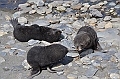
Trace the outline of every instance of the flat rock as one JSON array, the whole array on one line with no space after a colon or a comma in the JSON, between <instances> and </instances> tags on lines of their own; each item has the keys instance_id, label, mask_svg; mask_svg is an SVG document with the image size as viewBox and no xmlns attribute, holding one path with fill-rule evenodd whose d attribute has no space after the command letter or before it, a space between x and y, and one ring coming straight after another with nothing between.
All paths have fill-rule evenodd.
<instances>
[{"instance_id":1,"label":"flat rock","mask_svg":"<svg viewBox=\"0 0 120 79\"><path fill-rule=\"evenodd\" d=\"M66 10L67 9L63 6L59 6L58 5L57 10L62 12Z\"/></svg>"},{"instance_id":2,"label":"flat rock","mask_svg":"<svg viewBox=\"0 0 120 79\"><path fill-rule=\"evenodd\" d=\"M41 43L40 42L39 40L34 40L32 39L28 41L28 45L33 45L37 43Z\"/></svg>"},{"instance_id":3,"label":"flat rock","mask_svg":"<svg viewBox=\"0 0 120 79\"><path fill-rule=\"evenodd\" d=\"M43 6L44 5L44 1L42 0L29 0L26 2L31 3L33 3L37 5L38 6Z\"/></svg>"},{"instance_id":4,"label":"flat rock","mask_svg":"<svg viewBox=\"0 0 120 79\"><path fill-rule=\"evenodd\" d=\"M105 16L104 21L108 21L112 19L111 16Z\"/></svg>"},{"instance_id":5,"label":"flat rock","mask_svg":"<svg viewBox=\"0 0 120 79\"><path fill-rule=\"evenodd\" d=\"M112 28L113 27L111 22L108 22L105 26L106 30L108 28Z\"/></svg>"},{"instance_id":6,"label":"flat rock","mask_svg":"<svg viewBox=\"0 0 120 79\"><path fill-rule=\"evenodd\" d=\"M0 56L0 64L6 61L5 60L4 58Z\"/></svg>"},{"instance_id":7,"label":"flat rock","mask_svg":"<svg viewBox=\"0 0 120 79\"><path fill-rule=\"evenodd\" d=\"M36 21L31 24L38 24L40 26L47 26L51 24L46 20L44 20L40 19Z\"/></svg>"},{"instance_id":8,"label":"flat rock","mask_svg":"<svg viewBox=\"0 0 120 79\"><path fill-rule=\"evenodd\" d=\"M100 11L99 11L96 9L90 9L90 14L91 12L92 16L99 17L103 17L103 16Z\"/></svg>"},{"instance_id":9,"label":"flat rock","mask_svg":"<svg viewBox=\"0 0 120 79\"><path fill-rule=\"evenodd\" d=\"M110 76L111 79L119 79L120 77L120 75L115 73L111 73Z\"/></svg>"},{"instance_id":10,"label":"flat rock","mask_svg":"<svg viewBox=\"0 0 120 79\"><path fill-rule=\"evenodd\" d=\"M69 79L77 79L77 75L72 74L68 74L67 77Z\"/></svg>"},{"instance_id":11,"label":"flat rock","mask_svg":"<svg viewBox=\"0 0 120 79\"><path fill-rule=\"evenodd\" d=\"M93 68L95 67L91 67L86 71L85 76L89 77L93 77L98 70L99 69Z\"/></svg>"},{"instance_id":12,"label":"flat rock","mask_svg":"<svg viewBox=\"0 0 120 79\"><path fill-rule=\"evenodd\" d=\"M24 24L27 23L27 19L24 17L20 17L19 16L18 21L20 24Z\"/></svg>"}]
</instances>

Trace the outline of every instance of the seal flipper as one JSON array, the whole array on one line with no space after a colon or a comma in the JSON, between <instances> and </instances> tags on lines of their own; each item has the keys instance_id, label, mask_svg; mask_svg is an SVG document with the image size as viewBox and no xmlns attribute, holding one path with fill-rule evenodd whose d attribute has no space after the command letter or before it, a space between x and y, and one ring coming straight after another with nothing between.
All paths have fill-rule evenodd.
<instances>
[{"instance_id":1,"label":"seal flipper","mask_svg":"<svg viewBox=\"0 0 120 79\"><path fill-rule=\"evenodd\" d=\"M14 28L17 28L21 26L21 25L18 21L18 19L14 19L14 18L10 20L10 22Z\"/></svg>"}]
</instances>

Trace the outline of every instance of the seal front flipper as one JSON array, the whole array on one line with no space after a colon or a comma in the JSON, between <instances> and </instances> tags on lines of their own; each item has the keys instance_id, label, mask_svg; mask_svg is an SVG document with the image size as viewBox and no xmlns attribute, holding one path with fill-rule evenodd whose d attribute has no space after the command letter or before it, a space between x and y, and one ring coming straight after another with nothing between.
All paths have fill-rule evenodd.
<instances>
[{"instance_id":1,"label":"seal front flipper","mask_svg":"<svg viewBox=\"0 0 120 79\"><path fill-rule=\"evenodd\" d=\"M10 22L14 28L17 28L21 26L21 24L17 21L19 20L15 18L14 20L14 18L10 20Z\"/></svg>"}]
</instances>

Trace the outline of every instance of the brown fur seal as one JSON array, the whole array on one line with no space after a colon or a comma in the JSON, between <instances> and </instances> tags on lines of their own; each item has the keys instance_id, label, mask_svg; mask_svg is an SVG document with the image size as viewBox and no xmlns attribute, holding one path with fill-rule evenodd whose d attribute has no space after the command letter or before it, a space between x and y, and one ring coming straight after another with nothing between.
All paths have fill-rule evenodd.
<instances>
[{"instance_id":1,"label":"brown fur seal","mask_svg":"<svg viewBox=\"0 0 120 79\"><path fill-rule=\"evenodd\" d=\"M94 50L101 50L102 49L100 45L99 44L97 34L94 29L88 26L83 26L85 27L81 27L77 33L77 34L74 39L74 43L75 47L79 50L82 49L80 50L85 49L90 49L90 48Z\"/></svg>"},{"instance_id":2,"label":"brown fur seal","mask_svg":"<svg viewBox=\"0 0 120 79\"><path fill-rule=\"evenodd\" d=\"M37 72L41 72L43 68L44 69L48 67L51 68L51 66L63 59L68 52L68 50L65 46L58 44L52 44L54 45L44 46L36 46L32 48L28 51L27 57L27 61L32 68L32 70L30 78L32 78L37 75L35 75L35 74L39 75L37 74L41 74Z\"/></svg>"},{"instance_id":3,"label":"brown fur seal","mask_svg":"<svg viewBox=\"0 0 120 79\"><path fill-rule=\"evenodd\" d=\"M61 34L62 32L61 31L57 29L53 29L48 27L40 26L36 24L30 26L26 26L22 25L20 23L19 24L17 19L11 19L10 22L14 28L13 34L16 40L17 38L18 41L25 42L26 42L30 40L30 39L39 40L41 41L42 40L49 42L56 42L60 40Z\"/></svg>"}]
</instances>

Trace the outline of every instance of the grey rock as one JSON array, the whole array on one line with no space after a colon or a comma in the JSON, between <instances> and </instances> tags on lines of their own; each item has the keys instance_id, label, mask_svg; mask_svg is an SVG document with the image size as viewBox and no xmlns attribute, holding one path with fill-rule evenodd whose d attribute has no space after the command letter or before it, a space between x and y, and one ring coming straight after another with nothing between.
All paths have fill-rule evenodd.
<instances>
[{"instance_id":1,"label":"grey rock","mask_svg":"<svg viewBox=\"0 0 120 79\"><path fill-rule=\"evenodd\" d=\"M19 16L18 21L20 24L24 24L27 23L27 19L24 17L20 17Z\"/></svg>"},{"instance_id":2,"label":"grey rock","mask_svg":"<svg viewBox=\"0 0 120 79\"><path fill-rule=\"evenodd\" d=\"M28 45L33 45L37 43L41 43L40 42L39 40L34 40L32 39L28 41Z\"/></svg>"},{"instance_id":3,"label":"grey rock","mask_svg":"<svg viewBox=\"0 0 120 79\"><path fill-rule=\"evenodd\" d=\"M89 77L93 77L98 70L99 69L93 68L95 67L91 67L86 71L85 76Z\"/></svg>"},{"instance_id":4,"label":"grey rock","mask_svg":"<svg viewBox=\"0 0 120 79\"><path fill-rule=\"evenodd\" d=\"M93 66L98 67L102 66L101 65L101 61L99 60L93 60L91 61Z\"/></svg>"},{"instance_id":5,"label":"grey rock","mask_svg":"<svg viewBox=\"0 0 120 79\"><path fill-rule=\"evenodd\" d=\"M36 21L31 24L38 24L40 26L47 26L51 24L49 22L45 20L40 19Z\"/></svg>"},{"instance_id":6,"label":"grey rock","mask_svg":"<svg viewBox=\"0 0 120 79\"><path fill-rule=\"evenodd\" d=\"M0 56L6 56L7 55L6 52L4 52L0 51Z\"/></svg>"},{"instance_id":7,"label":"grey rock","mask_svg":"<svg viewBox=\"0 0 120 79\"><path fill-rule=\"evenodd\" d=\"M67 77L69 79L77 79L77 75L72 74L68 74Z\"/></svg>"},{"instance_id":8,"label":"grey rock","mask_svg":"<svg viewBox=\"0 0 120 79\"><path fill-rule=\"evenodd\" d=\"M10 45L15 44L15 40L11 40L6 43L6 44Z\"/></svg>"},{"instance_id":9,"label":"grey rock","mask_svg":"<svg viewBox=\"0 0 120 79\"><path fill-rule=\"evenodd\" d=\"M99 52L93 53L87 56L91 59L96 56L101 56L103 60L108 60L112 57L106 53Z\"/></svg>"},{"instance_id":10,"label":"grey rock","mask_svg":"<svg viewBox=\"0 0 120 79\"><path fill-rule=\"evenodd\" d=\"M46 12L44 7L40 7L39 10L38 8L36 12L41 15L44 15L45 13Z\"/></svg>"},{"instance_id":11,"label":"grey rock","mask_svg":"<svg viewBox=\"0 0 120 79\"><path fill-rule=\"evenodd\" d=\"M111 79L119 79L120 77L120 75L115 73L111 73L110 76Z\"/></svg>"},{"instance_id":12,"label":"grey rock","mask_svg":"<svg viewBox=\"0 0 120 79\"><path fill-rule=\"evenodd\" d=\"M0 64L6 61L5 60L4 58L0 56Z\"/></svg>"},{"instance_id":13,"label":"grey rock","mask_svg":"<svg viewBox=\"0 0 120 79\"><path fill-rule=\"evenodd\" d=\"M96 23L99 24L95 27L100 28L104 28L106 24L107 23L103 21L103 22Z\"/></svg>"},{"instance_id":14,"label":"grey rock","mask_svg":"<svg viewBox=\"0 0 120 79\"><path fill-rule=\"evenodd\" d=\"M79 53L75 52L69 52L65 55L71 57L78 57L79 55Z\"/></svg>"},{"instance_id":15,"label":"grey rock","mask_svg":"<svg viewBox=\"0 0 120 79\"><path fill-rule=\"evenodd\" d=\"M120 8L120 4L119 4L114 7L117 9L119 9Z\"/></svg>"},{"instance_id":16,"label":"grey rock","mask_svg":"<svg viewBox=\"0 0 120 79\"><path fill-rule=\"evenodd\" d=\"M63 1L54 1L48 4L49 8L51 8L62 5L63 3Z\"/></svg>"},{"instance_id":17,"label":"grey rock","mask_svg":"<svg viewBox=\"0 0 120 79\"><path fill-rule=\"evenodd\" d=\"M83 65L90 65L91 63L90 57L89 59L86 55L85 57L83 57L80 59Z\"/></svg>"},{"instance_id":18,"label":"grey rock","mask_svg":"<svg viewBox=\"0 0 120 79\"><path fill-rule=\"evenodd\" d=\"M114 6L117 5L113 2L110 2L109 4L110 6Z\"/></svg>"},{"instance_id":19,"label":"grey rock","mask_svg":"<svg viewBox=\"0 0 120 79\"><path fill-rule=\"evenodd\" d=\"M57 6L57 10L62 12L66 10L67 9L63 6Z\"/></svg>"},{"instance_id":20,"label":"grey rock","mask_svg":"<svg viewBox=\"0 0 120 79\"><path fill-rule=\"evenodd\" d=\"M82 75L83 76L78 76L78 79L88 79L86 76Z\"/></svg>"},{"instance_id":21,"label":"grey rock","mask_svg":"<svg viewBox=\"0 0 120 79\"><path fill-rule=\"evenodd\" d=\"M90 0L90 2L96 2L98 0Z\"/></svg>"},{"instance_id":22,"label":"grey rock","mask_svg":"<svg viewBox=\"0 0 120 79\"><path fill-rule=\"evenodd\" d=\"M85 25L84 21L78 20L76 21L72 24L73 28L79 29L83 26L85 26Z\"/></svg>"},{"instance_id":23,"label":"grey rock","mask_svg":"<svg viewBox=\"0 0 120 79\"><path fill-rule=\"evenodd\" d=\"M90 14L91 12L92 16L99 17L103 17L103 16L100 11L99 11L96 9L90 9Z\"/></svg>"},{"instance_id":24,"label":"grey rock","mask_svg":"<svg viewBox=\"0 0 120 79\"><path fill-rule=\"evenodd\" d=\"M11 69L7 67L4 67L3 70L5 71L9 71Z\"/></svg>"},{"instance_id":25,"label":"grey rock","mask_svg":"<svg viewBox=\"0 0 120 79\"><path fill-rule=\"evenodd\" d=\"M65 39L62 39L60 43L62 43L60 44L66 47L71 50L72 50L74 46L73 41Z\"/></svg>"},{"instance_id":26,"label":"grey rock","mask_svg":"<svg viewBox=\"0 0 120 79\"><path fill-rule=\"evenodd\" d=\"M115 53L115 55L118 59L119 62L120 60L120 53Z\"/></svg>"},{"instance_id":27,"label":"grey rock","mask_svg":"<svg viewBox=\"0 0 120 79\"><path fill-rule=\"evenodd\" d=\"M26 51L25 50L19 49L18 48L18 52L17 56L23 56L24 58Z\"/></svg>"},{"instance_id":28,"label":"grey rock","mask_svg":"<svg viewBox=\"0 0 120 79\"><path fill-rule=\"evenodd\" d=\"M88 49L88 50L81 52L80 53L80 57L83 57L90 54L94 52L92 49Z\"/></svg>"},{"instance_id":29,"label":"grey rock","mask_svg":"<svg viewBox=\"0 0 120 79\"><path fill-rule=\"evenodd\" d=\"M10 55L14 55L14 52L17 50L15 49L11 49L9 52Z\"/></svg>"},{"instance_id":30,"label":"grey rock","mask_svg":"<svg viewBox=\"0 0 120 79\"><path fill-rule=\"evenodd\" d=\"M44 1L42 0L29 0L26 2L31 3L33 3L37 5L38 6L43 6L44 5Z\"/></svg>"},{"instance_id":31,"label":"grey rock","mask_svg":"<svg viewBox=\"0 0 120 79\"><path fill-rule=\"evenodd\" d=\"M108 21L112 19L111 16L105 16L104 21Z\"/></svg>"}]
</instances>

